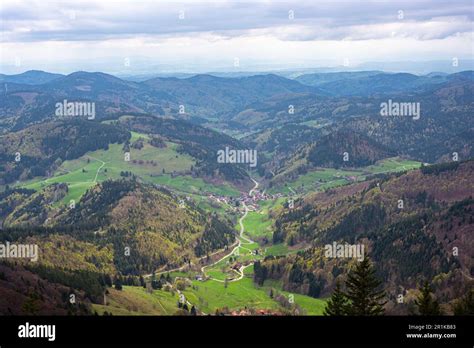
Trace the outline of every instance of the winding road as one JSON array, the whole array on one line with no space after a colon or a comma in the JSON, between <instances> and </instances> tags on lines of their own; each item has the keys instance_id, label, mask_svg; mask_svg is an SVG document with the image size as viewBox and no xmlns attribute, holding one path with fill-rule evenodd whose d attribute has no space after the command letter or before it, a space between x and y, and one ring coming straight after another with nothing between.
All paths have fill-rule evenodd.
<instances>
[{"instance_id":1,"label":"winding road","mask_svg":"<svg viewBox=\"0 0 474 348\"><path fill-rule=\"evenodd\" d=\"M239 220L240 229L239 233L238 242L236 246L227 254L221 258L214 262L201 268L201 273L209 279L215 281L224 283L226 281L206 276L206 269L215 265L229 257L233 255L240 248L242 248L250 251L251 249L246 248L244 245L256 243L248 238L244 236L245 228L243 224L243 221L246 217L249 211L250 211L247 205L243 202L244 213ZM238 277L228 281L232 282L240 280L244 277L244 269L254 264L253 262L245 266L242 266L239 270L235 270L239 275ZM155 272L155 275L160 275L166 273L178 271L182 271L188 264L181 265L182 266L157 272ZM252 196L255 190L258 188L259 184L256 180L252 179L255 185L249 192L249 196ZM219 250L209 255L212 256L223 251ZM144 278L148 278L152 276L152 274L148 274L143 276ZM202 259L207 258L208 254L199 258L198 260Z\"/></svg>"},{"instance_id":2,"label":"winding road","mask_svg":"<svg viewBox=\"0 0 474 348\"><path fill-rule=\"evenodd\" d=\"M251 251L251 250L243 246L244 245L256 243L255 242L244 236L245 228L243 224L243 221L246 217L249 211L248 206L243 201L244 213L239 220L240 229L237 246L233 248L231 252L210 265L204 266L200 269L204 276L206 276L205 269L213 266L233 255L235 251L241 248ZM228 281L233 282L240 280L244 277L244 269L254 264L253 262L245 266L240 267L237 273L239 273L239 277ZM252 181L256 184L249 192L249 196L252 196L255 190L258 188L259 184L257 181L252 178ZM210 277L206 278L215 281L224 283L226 281ZM244 240L245 242L241 241Z\"/></svg>"},{"instance_id":3,"label":"winding road","mask_svg":"<svg viewBox=\"0 0 474 348\"><path fill-rule=\"evenodd\" d=\"M97 169L95 177L93 182L96 183L97 183L97 179L100 171L104 166L107 163L103 161L98 159L91 156L88 156L88 157L100 162L101 162L101 166Z\"/></svg>"},{"instance_id":4,"label":"winding road","mask_svg":"<svg viewBox=\"0 0 474 348\"><path fill-rule=\"evenodd\" d=\"M248 207L243 201L244 213L239 220L240 230L238 240L238 244L227 254L215 262L209 265L201 267L201 271L204 276L206 276L205 269L213 266L234 254L236 250L240 248L249 249L242 246L243 245L255 243L255 242L248 238L244 236L245 228L243 224L243 221L246 217L249 211ZM230 282L234 282L240 280L244 277L244 270L254 264L252 262L245 266L241 266L238 271L234 270L240 275L238 277L227 281ZM165 273L176 271L181 271L188 265L186 264L176 268L154 273L158 275ZM256 184L249 192L249 196L252 196L254 191L259 187L259 183L253 179L251 180ZM177 291L180 297L183 296L184 300L188 305L188 306L192 306L192 303L187 300L182 293L182 292L177 289ZM208 277L207 279L213 280L218 282L225 283L225 281L216 278ZM213 255L222 251L219 250L210 255ZM153 276L150 274L143 277L146 278ZM199 260L207 257L207 255L199 258ZM201 312L202 315L207 315L203 312ZM241 241L245 239L245 242Z\"/></svg>"},{"instance_id":5,"label":"winding road","mask_svg":"<svg viewBox=\"0 0 474 348\"><path fill-rule=\"evenodd\" d=\"M186 262L184 265L171 269L162 270L156 271L154 273L157 276L168 273L172 272L176 272L183 271L188 265ZM224 249L220 249L208 255L205 255L198 258L197 261L199 261L210 256L211 256L215 255L224 251ZM143 275L144 278L148 278L152 276L154 274L152 273L150 274Z\"/></svg>"}]
</instances>

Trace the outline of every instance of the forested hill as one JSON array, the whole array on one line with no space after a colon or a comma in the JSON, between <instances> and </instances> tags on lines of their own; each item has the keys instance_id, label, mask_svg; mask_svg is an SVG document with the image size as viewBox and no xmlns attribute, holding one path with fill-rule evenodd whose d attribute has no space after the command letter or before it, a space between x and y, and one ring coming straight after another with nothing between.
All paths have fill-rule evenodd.
<instances>
[{"instance_id":1,"label":"forested hill","mask_svg":"<svg viewBox=\"0 0 474 348\"><path fill-rule=\"evenodd\" d=\"M474 187L471 179L474 173L474 161L463 162L430 166L404 174L390 175L366 182L318 193L296 203L295 209L283 211L275 224L274 242L284 242L290 245L303 242L310 243L315 247L300 254L277 259L269 258L256 268L256 281L261 282L267 278L284 280L286 288L317 296L323 295L332 289L337 279L343 276L348 264L346 260L328 259L324 257L323 245L335 243L361 243L366 245L367 251L374 262L379 275L383 278L386 289L394 295L400 289L415 287L423 279L430 281L438 278L437 288L450 300L462 294L466 285L464 277L472 272L474 255L471 235L474 229L474 201L472 195ZM456 255L452 252L455 248L463 251ZM258 272L258 267L267 268Z\"/></svg>"},{"instance_id":2,"label":"forested hill","mask_svg":"<svg viewBox=\"0 0 474 348\"><path fill-rule=\"evenodd\" d=\"M0 184L8 184L18 180L27 180L37 176L47 176L52 174L63 161L77 158L90 151L101 149L108 149L109 144L126 142L130 137L130 133L120 128L105 124L76 119L71 120L48 122L34 125L17 132L12 132L0 137Z\"/></svg>"},{"instance_id":3,"label":"forested hill","mask_svg":"<svg viewBox=\"0 0 474 348\"><path fill-rule=\"evenodd\" d=\"M237 184L247 186L251 183L248 173L249 166L245 164L230 164L217 162L217 155L218 151L223 150L227 147L236 150L243 150L250 149L248 145L236 139L222 133L182 120L177 119L147 116L139 116L135 117L124 117L119 119L118 124L130 130L148 134L154 134L159 135L169 140L180 144L180 151L190 155L198 160L194 175L209 177L220 177ZM257 154L257 169L265 162L265 158Z\"/></svg>"},{"instance_id":4,"label":"forested hill","mask_svg":"<svg viewBox=\"0 0 474 348\"><path fill-rule=\"evenodd\" d=\"M141 183L134 178L128 179L104 181L88 190L74 208L68 206L59 210L51 209L48 205L39 203L52 200L55 194L59 199L67 188L56 185L51 185L47 191L36 192L12 190L1 195L0 205L7 214L4 218L4 229L1 233L12 241L34 236L69 235L78 240L89 242L102 247L110 244L113 248L115 268L123 274L138 274L151 271L164 266L182 265L183 260L191 260L231 244L234 240L234 232L229 221L221 221L217 216L204 212L184 197L180 197L163 188L150 184ZM130 255L123 254L126 247L130 249Z\"/></svg>"}]
</instances>

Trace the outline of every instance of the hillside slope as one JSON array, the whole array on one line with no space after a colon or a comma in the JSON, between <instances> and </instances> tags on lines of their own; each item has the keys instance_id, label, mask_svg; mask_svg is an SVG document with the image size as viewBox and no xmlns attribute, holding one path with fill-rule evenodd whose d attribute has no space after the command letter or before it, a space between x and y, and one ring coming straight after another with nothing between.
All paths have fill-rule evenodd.
<instances>
[{"instance_id":1,"label":"hillside slope","mask_svg":"<svg viewBox=\"0 0 474 348\"><path fill-rule=\"evenodd\" d=\"M336 280L344 276L349 264L357 261L350 259L331 259L324 256L324 245L335 243L364 244L368 254L375 263L378 274L383 280L385 288L393 299L399 291L415 287L424 279L435 282L437 291L447 302L462 295L471 284L474 268L474 245L471 237L474 230L474 204L473 197L474 187L471 179L474 173L474 161L425 167L404 174L388 175L372 181L360 183L311 195L295 203L295 209L283 211L275 223L274 243L284 242L290 245L303 242L311 243L313 247L299 254L277 259L269 258L259 266L267 269L256 271L256 281L261 282L268 278L283 280L286 288L315 296L322 296L333 288Z\"/></svg>"},{"instance_id":2,"label":"hillside slope","mask_svg":"<svg viewBox=\"0 0 474 348\"><path fill-rule=\"evenodd\" d=\"M1 198L0 205L6 207L7 213L4 217L4 228L1 235L10 240L19 240L38 235L50 236L55 234L71 236L78 240L91 243L98 246L110 246L112 250L114 267L123 274L144 274L164 266L177 266L230 244L234 241L234 232L229 221L219 221L216 216L208 215L186 199L175 195L164 188L138 182L134 179L125 180L105 181L89 189L75 206L54 209L44 204L33 205L40 200L48 200L53 194L54 189L49 186L47 191L21 193L16 190L4 193ZM44 240L38 239L40 249ZM25 196L18 200L20 194ZM58 189L60 185L52 186Z\"/></svg>"}]
</instances>

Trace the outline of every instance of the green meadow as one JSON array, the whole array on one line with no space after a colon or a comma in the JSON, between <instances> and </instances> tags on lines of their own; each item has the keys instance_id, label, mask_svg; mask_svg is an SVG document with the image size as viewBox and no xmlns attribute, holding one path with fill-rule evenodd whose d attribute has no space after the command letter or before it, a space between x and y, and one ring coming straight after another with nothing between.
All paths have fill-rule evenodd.
<instances>
[{"instance_id":1,"label":"green meadow","mask_svg":"<svg viewBox=\"0 0 474 348\"><path fill-rule=\"evenodd\" d=\"M78 201L86 191L97 183L110 179L119 179L122 172L131 172L146 181L167 186L186 193L202 194L209 192L220 195L239 196L239 191L226 183L218 186L210 184L199 178L178 174L189 170L195 163L194 159L186 154L182 154L177 151L178 143L166 142L166 148L156 148L145 142L142 149L130 148L130 161L126 161L123 144L110 144L108 150L99 150L88 153L77 159L63 162L52 178L37 178L21 185L26 188L39 190L53 183L67 183L69 190L68 194L57 204L67 204L71 200ZM131 143L141 138L145 140L149 139L149 135L131 132ZM174 176L170 173L179 173Z\"/></svg>"},{"instance_id":2,"label":"green meadow","mask_svg":"<svg viewBox=\"0 0 474 348\"><path fill-rule=\"evenodd\" d=\"M278 244L276 244L266 248L266 254L264 255L271 255L276 256L287 255L289 252L288 246L286 244L282 243Z\"/></svg>"},{"instance_id":3,"label":"green meadow","mask_svg":"<svg viewBox=\"0 0 474 348\"><path fill-rule=\"evenodd\" d=\"M411 170L420 168L421 162L414 161L410 160L406 160L396 157L395 158L391 158L380 161L376 164L365 168L365 171L372 174L376 174L388 172L398 172Z\"/></svg>"},{"instance_id":4,"label":"green meadow","mask_svg":"<svg viewBox=\"0 0 474 348\"><path fill-rule=\"evenodd\" d=\"M246 276L242 279L235 282L229 282L226 287L224 283L217 282L210 280L203 282L197 281L193 281L193 287L189 287L183 292L188 300L195 305L201 310L207 313L213 313L220 308L226 307L232 310L241 309L248 307L259 309L271 309L276 310L281 309L281 305L269 296L270 291L270 287L257 287L249 276ZM294 297L294 303L298 305L305 310L308 315L321 315L325 305L325 300L312 298L308 296L297 294L293 294L283 291L278 291L289 298L292 294Z\"/></svg>"},{"instance_id":5,"label":"green meadow","mask_svg":"<svg viewBox=\"0 0 474 348\"><path fill-rule=\"evenodd\" d=\"M147 180L156 184L159 184L171 187L178 190L182 192L197 194L201 195L207 192L219 195L234 196L234 197L240 195L240 192L238 190L226 183L223 183L219 185L213 185L206 182L200 178L194 178L190 176L185 175L172 177L171 175L167 174L158 176L145 178Z\"/></svg>"},{"instance_id":6,"label":"green meadow","mask_svg":"<svg viewBox=\"0 0 474 348\"><path fill-rule=\"evenodd\" d=\"M173 315L178 311L177 302L179 298L178 294L174 291L173 293L162 290L154 290L150 294L144 287L124 286L121 291L110 288L108 289L109 293L106 297L107 301L107 305L92 304L92 310L97 312L100 316L107 312L116 315Z\"/></svg>"},{"instance_id":7,"label":"green meadow","mask_svg":"<svg viewBox=\"0 0 474 348\"><path fill-rule=\"evenodd\" d=\"M266 237L267 239L271 239L273 233L271 228L272 224L272 221L265 212L261 211L257 212L252 211L248 213L246 218L243 222L245 229L246 233L249 237L254 239Z\"/></svg>"},{"instance_id":8,"label":"green meadow","mask_svg":"<svg viewBox=\"0 0 474 348\"><path fill-rule=\"evenodd\" d=\"M412 170L420 167L421 163L416 161L402 159L397 157L382 160L373 165L358 169L349 169L319 168L300 176L296 179L288 182L284 185L274 187L268 191L274 193L279 192L290 195L295 193L293 191L301 192L305 193L312 190L318 190L322 191L328 189L348 184L354 181L362 181L369 175Z\"/></svg>"}]
</instances>

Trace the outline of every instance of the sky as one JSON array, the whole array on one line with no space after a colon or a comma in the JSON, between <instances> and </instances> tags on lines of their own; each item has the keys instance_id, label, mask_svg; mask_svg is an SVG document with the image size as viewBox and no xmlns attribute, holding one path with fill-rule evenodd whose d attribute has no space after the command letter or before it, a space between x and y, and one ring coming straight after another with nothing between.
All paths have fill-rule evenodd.
<instances>
[{"instance_id":1,"label":"sky","mask_svg":"<svg viewBox=\"0 0 474 348\"><path fill-rule=\"evenodd\" d=\"M242 71L336 66L353 67L369 62L438 61L451 65L454 57L461 62L474 56L474 38L473 29L474 7L472 0L338 1L301 0L297 1L218 1L84 0L0 0L0 73L12 73L35 69L66 73L78 70L96 70L124 73L145 73L153 70L168 71Z\"/></svg>"}]
</instances>

